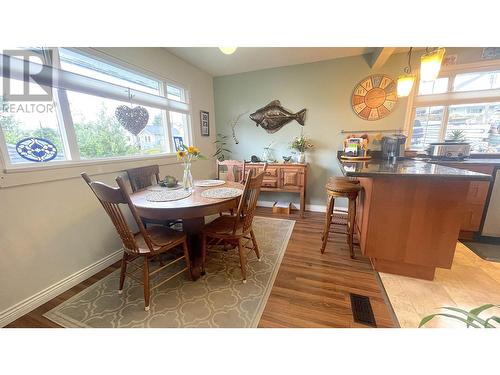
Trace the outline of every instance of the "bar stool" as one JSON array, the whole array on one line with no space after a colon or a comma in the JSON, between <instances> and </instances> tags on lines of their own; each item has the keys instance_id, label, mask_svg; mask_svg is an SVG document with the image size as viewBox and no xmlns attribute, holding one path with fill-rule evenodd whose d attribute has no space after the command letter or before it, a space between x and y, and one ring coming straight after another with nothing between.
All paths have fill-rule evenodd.
<instances>
[{"instance_id":1,"label":"bar stool","mask_svg":"<svg viewBox=\"0 0 500 375\"><path fill-rule=\"evenodd\" d=\"M349 246L350 253L350 257L354 258L353 240L356 209L356 200L359 192L362 188L358 180L356 179L341 177L330 177L325 187L327 192L327 207L325 221L325 225L322 237L322 242L321 253L324 253L328 238L333 217L334 205L335 198L343 197L349 200L348 208L347 229L347 242Z\"/></svg>"}]
</instances>

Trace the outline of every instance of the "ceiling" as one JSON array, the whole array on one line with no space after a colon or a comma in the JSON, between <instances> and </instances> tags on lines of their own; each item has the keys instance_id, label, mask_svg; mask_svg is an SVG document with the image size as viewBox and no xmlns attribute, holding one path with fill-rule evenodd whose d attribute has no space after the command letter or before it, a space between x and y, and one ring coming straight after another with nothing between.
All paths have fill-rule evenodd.
<instances>
[{"instance_id":1,"label":"ceiling","mask_svg":"<svg viewBox=\"0 0 500 375\"><path fill-rule=\"evenodd\" d=\"M369 47L240 47L231 55L225 55L216 47L167 47L170 52L204 71L214 76L219 76L228 75L276 67L308 63L345 57L354 56L372 53L377 48Z\"/></svg>"}]
</instances>

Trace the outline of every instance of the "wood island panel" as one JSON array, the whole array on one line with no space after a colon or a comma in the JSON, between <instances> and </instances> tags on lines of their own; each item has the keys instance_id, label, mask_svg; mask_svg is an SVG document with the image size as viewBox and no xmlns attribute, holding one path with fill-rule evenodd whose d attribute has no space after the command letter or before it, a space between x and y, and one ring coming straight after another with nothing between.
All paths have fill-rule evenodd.
<instances>
[{"instance_id":1,"label":"wood island panel","mask_svg":"<svg viewBox=\"0 0 500 375\"><path fill-rule=\"evenodd\" d=\"M464 203L468 193L470 181L457 179L450 179L445 182L430 178L401 178L393 177L359 178L365 192L360 196L361 216L357 218L361 249L364 255L370 257L376 270L432 280L436 267L451 268L457 239L466 206Z\"/></svg>"}]
</instances>

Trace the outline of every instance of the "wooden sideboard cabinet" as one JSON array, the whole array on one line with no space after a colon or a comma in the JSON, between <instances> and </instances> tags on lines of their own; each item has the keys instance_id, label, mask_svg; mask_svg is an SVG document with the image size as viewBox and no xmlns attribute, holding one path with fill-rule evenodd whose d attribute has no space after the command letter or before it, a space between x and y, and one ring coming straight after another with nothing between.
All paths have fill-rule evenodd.
<instances>
[{"instance_id":1,"label":"wooden sideboard cabinet","mask_svg":"<svg viewBox=\"0 0 500 375\"><path fill-rule=\"evenodd\" d=\"M300 194L300 211L302 217L305 210L305 199L307 179L307 164L300 164L292 163L288 164L280 163L268 163L268 165L262 185L261 191L272 192L290 192ZM244 166L248 170L255 170L257 173L263 169L263 163L248 163Z\"/></svg>"}]
</instances>

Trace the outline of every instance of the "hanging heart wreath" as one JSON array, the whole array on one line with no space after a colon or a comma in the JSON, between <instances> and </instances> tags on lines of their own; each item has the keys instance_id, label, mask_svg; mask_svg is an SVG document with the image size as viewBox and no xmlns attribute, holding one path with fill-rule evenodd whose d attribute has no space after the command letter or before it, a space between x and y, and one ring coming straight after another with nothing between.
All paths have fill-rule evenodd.
<instances>
[{"instance_id":1,"label":"hanging heart wreath","mask_svg":"<svg viewBox=\"0 0 500 375\"><path fill-rule=\"evenodd\" d=\"M122 105L117 107L115 111L115 115L120 124L129 132L136 136L145 128L148 122L149 118L149 114L147 110L143 106L138 106L131 108L125 105Z\"/></svg>"}]
</instances>

